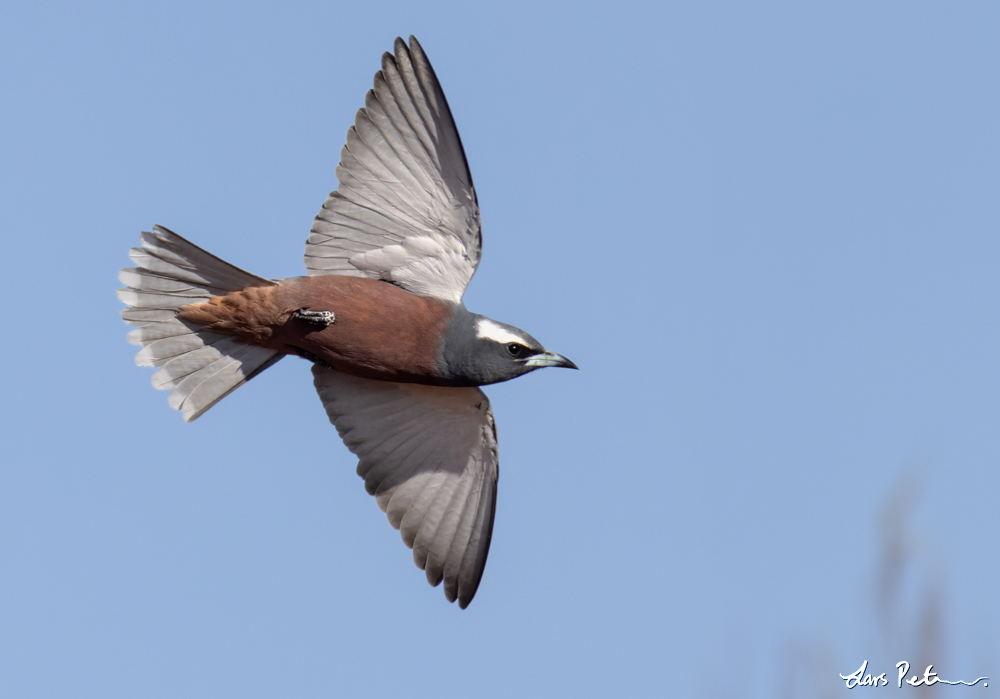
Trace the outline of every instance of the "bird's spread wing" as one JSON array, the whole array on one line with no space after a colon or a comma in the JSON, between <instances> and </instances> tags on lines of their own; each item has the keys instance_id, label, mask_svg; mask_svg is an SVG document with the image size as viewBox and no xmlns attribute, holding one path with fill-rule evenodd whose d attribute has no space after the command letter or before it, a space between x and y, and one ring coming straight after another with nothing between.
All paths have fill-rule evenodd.
<instances>
[{"instance_id":1,"label":"bird's spread wing","mask_svg":"<svg viewBox=\"0 0 1000 699\"><path fill-rule=\"evenodd\" d=\"M365 479L365 486L413 552L416 565L425 571L432 586L444 582L445 597L465 608L474 597L482 576L492 533L498 478L498 455L494 420L488 399L479 388L449 388L386 382L355 377L330 369L314 365L314 382L328 415L349 449L359 457L358 474Z\"/></svg>"},{"instance_id":2,"label":"bird's spread wing","mask_svg":"<svg viewBox=\"0 0 1000 699\"><path fill-rule=\"evenodd\" d=\"M385 280L419 295L432 296L458 303L479 262L481 251L481 224L478 203L461 141L442 89L427 58L416 39L411 36L409 48L397 37L394 55L386 53L365 103L349 131L336 172L340 185L328 198L314 223L306 247L305 262L309 275L347 274Z\"/></svg>"}]
</instances>

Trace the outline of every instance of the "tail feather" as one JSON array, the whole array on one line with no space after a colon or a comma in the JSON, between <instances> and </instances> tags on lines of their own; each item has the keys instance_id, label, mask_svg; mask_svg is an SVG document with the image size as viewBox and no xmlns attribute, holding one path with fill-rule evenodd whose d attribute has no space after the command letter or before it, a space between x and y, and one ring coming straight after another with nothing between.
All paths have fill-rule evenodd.
<instances>
[{"instance_id":1,"label":"tail feather","mask_svg":"<svg viewBox=\"0 0 1000 699\"><path fill-rule=\"evenodd\" d=\"M236 342L231 337L223 341L198 348L170 359L153 374L152 385L159 390L174 389L167 400L173 408L181 410L187 421L195 419L240 385L276 362L284 355L279 354L269 357L257 347Z\"/></svg>"},{"instance_id":2,"label":"tail feather","mask_svg":"<svg viewBox=\"0 0 1000 699\"><path fill-rule=\"evenodd\" d=\"M150 273L140 268L126 268L119 274L119 280L130 287L146 291L162 293L178 296L199 297L204 296L206 292L224 293L224 290L211 288L207 285L194 285L188 282L169 279Z\"/></svg>"},{"instance_id":3,"label":"tail feather","mask_svg":"<svg viewBox=\"0 0 1000 699\"><path fill-rule=\"evenodd\" d=\"M159 367L176 358L201 349L218 345L217 351L228 354L223 348L243 348L244 344L236 342L232 336L222 334L197 331L152 341L144 345L143 349L138 352L135 358L136 365Z\"/></svg>"},{"instance_id":4,"label":"tail feather","mask_svg":"<svg viewBox=\"0 0 1000 699\"><path fill-rule=\"evenodd\" d=\"M221 354L215 347L206 346L174 358L164 364L153 374L152 381L154 387L160 390L173 388L185 378L205 368L225 355Z\"/></svg>"},{"instance_id":5,"label":"tail feather","mask_svg":"<svg viewBox=\"0 0 1000 699\"><path fill-rule=\"evenodd\" d=\"M270 286L272 282L234 266L200 248L178 235L160 226L154 226L152 233L143 232L140 237L143 247L131 249L130 258L139 268L155 275L200 286L209 287L226 292L238 290L250 286Z\"/></svg>"},{"instance_id":6,"label":"tail feather","mask_svg":"<svg viewBox=\"0 0 1000 699\"><path fill-rule=\"evenodd\" d=\"M127 324L143 326L147 324L157 322L168 322L176 319L176 310L163 310L134 308L130 307L120 313ZM132 289L120 289L118 292L119 298L123 291L135 291Z\"/></svg>"},{"instance_id":7,"label":"tail feather","mask_svg":"<svg viewBox=\"0 0 1000 699\"><path fill-rule=\"evenodd\" d=\"M243 345L241 349L228 356L221 356L210 364L186 377L177 383L168 400L171 407L182 411L185 421L190 422L198 417L252 377L280 360L283 355L276 353L266 356L255 346Z\"/></svg>"},{"instance_id":8,"label":"tail feather","mask_svg":"<svg viewBox=\"0 0 1000 699\"><path fill-rule=\"evenodd\" d=\"M131 344L143 345L155 340L187 334L199 330L199 325L181 320L175 317L170 320L160 321L155 320L145 321L145 325L135 328L128 333L127 339Z\"/></svg>"},{"instance_id":9,"label":"tail feather","mask_svg":"<svg viewBox=\"0 0 1000 699\"><path fill-rule=\"evenodd\" d=\"M233 336L201 330L199 325L179 319L176 313L178 308L252 286L270 286L275 283L238 268L205 251L163 227L155 226L152 233L144 232L141 236L142 247L131 250L130 257L138 267L123 269L118 279L128 287L118 290L118 297L129 307L121 313L125 321L138 327L128 333L129 342L142 346L135 359L138 365L161 367L153 374L153 386L158 389L172 389L167 403L181 411L185 422L193 421L235 389L285 356L276 351L239 342Z\"/></svg>"}]
</instances>

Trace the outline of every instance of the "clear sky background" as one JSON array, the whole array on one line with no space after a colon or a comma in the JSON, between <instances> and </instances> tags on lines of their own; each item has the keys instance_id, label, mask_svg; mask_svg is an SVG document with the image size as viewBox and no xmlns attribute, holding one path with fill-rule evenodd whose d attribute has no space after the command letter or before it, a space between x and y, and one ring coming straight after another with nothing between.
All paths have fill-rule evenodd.
<instances>
[{"instance_id":1,"label":"clear sky background","mask_svg":"<svg viewBox=\"0 0 1000 699\"><path fill-rule=\"evenodd\" d=\"M0 216L5 291L0 476L0 697L827 697L846 693L840 677L862 665L895 681L895 662L932 663L945 679L1000 678L1000 577L997 499L1000 488L1000 7L994 2L398 2L12 3L0 23ZM484 258L464 300L470 309L521 327L579 364L581 371L546 370L488 389L499 427L502 477L492 550L479 595L465 612L432 589L355 474L355 461L326 420L304 360L284 360L189 426L150 385L151 370L135 367L114 290L140 231L161 223L239 266L269 278L299 275L310 223L330 190L345 133L395 35L418 36L439 74L463 138L484 215ZM938 694L965 698L996 692L992 684Z\"/></svg>"}]
</instances>

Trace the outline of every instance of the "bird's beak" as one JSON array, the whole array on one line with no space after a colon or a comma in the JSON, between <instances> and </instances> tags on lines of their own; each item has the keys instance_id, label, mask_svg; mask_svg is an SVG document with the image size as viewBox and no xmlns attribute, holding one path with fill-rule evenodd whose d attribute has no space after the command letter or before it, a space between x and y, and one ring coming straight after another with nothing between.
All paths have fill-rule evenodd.
<instances>
[{"instance_id":1,"label":"bird's beak","mask_svg":"<svg viewBox=\"0 0 1000 699\"><path fill-rule=\"evenodd\" d=\"M527 357L524 361L524 365L529 368L554 367L562 367L574 369L578 369L577 365L565 357L556 353L548 351L547 351Z\"/></svg>"}]
</instances>

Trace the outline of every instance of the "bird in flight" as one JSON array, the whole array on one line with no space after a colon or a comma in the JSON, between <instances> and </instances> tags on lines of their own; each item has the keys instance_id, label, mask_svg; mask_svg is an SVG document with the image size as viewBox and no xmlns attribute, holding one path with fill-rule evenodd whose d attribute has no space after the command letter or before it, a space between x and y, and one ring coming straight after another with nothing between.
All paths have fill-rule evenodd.
<instances>
[{"instance_id":1,"label":"bird in flight","mask_svg":"<svg viewBox=\"0 0 1000 699\"><path fill-rule=\"evenodd\" d=\"M301 356L313 363L314 384L328 416L348 448L359 458L358 472L434 587L443 582L446 599L466 609L482 579L491 539L497 493L498 457L496 430L490 403L480 386L505 381L543 367L578 367L522 330L467 310L461 298L480 261L482 241L479 206L462 144L440 84L420 44L411 35L409 46L397 37L347 135L336 172L339 183L315 219L305 251L306 276L271 281L235 267L159 225L141 235L141 245L129 253L135 267L121 270L119 297L128 307L121 315L132 326L128 341L142 346L135 363L159 368L152 376L153 387L170 391L168 404L192 422L234 390L287 355Z\"/></svg>"}]
</instances>

